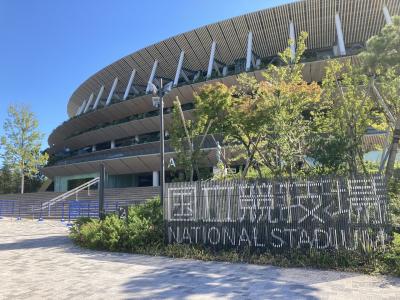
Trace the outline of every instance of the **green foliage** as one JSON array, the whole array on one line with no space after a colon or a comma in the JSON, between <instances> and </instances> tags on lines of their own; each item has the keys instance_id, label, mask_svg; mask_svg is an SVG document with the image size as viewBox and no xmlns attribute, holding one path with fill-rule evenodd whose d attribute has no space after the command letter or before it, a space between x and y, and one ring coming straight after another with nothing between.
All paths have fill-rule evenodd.
<instances>
[{"instance_id":1,"label":"green foliage","mask_svg":"<svg viewBox=\"0 0 400 300\"><path fill-rule=\"evenodd\" d=\"M3 126L5 135L1 137L1 145L4 151L3 155L4 161L12 170L20 175L21 181L21 193L24 193L24 185L25 177L32 177L38 174L40 165L42 166L46 164L48 157L47 153L43 154L40 152L41 142L43 136L38 130L38 122L32 112L26 106L15 106L11 105L8 109L8 116Z\"/></svg>"},{"instance_id":2,"label":"green foliage","mask_svg":"<svg viewBox=\"0 0 400 300\"><path fill-rule=\"evenodd\" d=\"M265 87L266 105L264 109L268 115L268 122L264 127L265 134L263 140L263 145L259 153L264 164L269 167L275 176L285 176L302 175L307 165L305 158L307 154L307 147L306 140L310 133L313 120L309 117L319 104L321 96L321 90L316 82L308 83L303 79L303 65L300 60L306 48L305 42L307 38L307 33L302 32L297 42L297 48L296 55L293 60L289 47L280 56L287 65L284 67L277 67L271 64L264 74L266 81L262 83Z\"/></svg>"},{"instance_id":3,"label":"green foliage","mask_svg":"<svg viewBox=\"0 0 400 300\"><path fill-rule=\"evenodd\" d=\"M124 222L115 214L109 214L104 220L100 221L100 228L99 228L101 239L100 241L103 248L110 251L117 251L120 249L124 234ZM85 228L84 224L81 228Z\"/></svg>"},{"instance_id":4,"label":"green foliage","mask_svg":"<svg viewBox=\"0 0 400 300\"><path fill-rule=\"evenodd\" d=\"M341 172L357 174L361 165L363 172L366 172L363 156L363 144L362 139L369 126L380 130L385 122L383 115L376 109L376 105L372 99L368 87L368 77L360 72L360 70L352 66L349 60L341 62L335 60L328 63L322 85L323 93L323 99L319 106L319 110L313 114L314 126L311 136L310 145L310 155L315 159L319 168L324 172L328 172L337 173Z\"/></svg>"},{"instance_id":5,"label":"green foliage","mask_svg":"<svg viewBox=\"0 0 400 300\"><path fill-rule=\"evenodd\" d=\"M244 164L243 170L238 174L242 177L252 176L255 171L260 178L267 174L272 174L276 176L292 175L301 172L306 152L305 137L309 134L310 122L303 112L311 110L319 100L321 92L316 82L309 84L302 79L303 66L299 61L306 48L305 43L308 34L302 32L298 40L296 55L293 59L289 46L280 56L286 67L277 67L271 64L264 73L265 81L260 82L254 77L247 74L240 74L237 79L237 85L230 87L220 83L213 85L205 85L195 97L197 115L205 119L213 120L211 131L223 134L225 144L229 145L228 157L223 157L222 161L225 169L221 174L229 174L225 171L233 164Z\"/></svg>"},{"instance_id":6,"label":"green foliage","mask_svg":"<svg viewBox=\"0 0 400 300\"><path fill-rule=\"evenodd\" d=\"M400 176L394 176L393 178L389 180L388 185L389 203L389 207L390 219L393 226L399 230L400 230ZM400 168L396 171L400 172Z\"/></svg>"},{"instance_id":7,"label":"green foliage","mask_svg":"<svg viewBox=\"0 0 400 300\"><path fill-rule=\"evenodd\" d=\"M113 214L107 215L104 220L97 220L86 218L79 218L71 229L71 238L78 244L93 249L102 249L112 251L125 251L132 252L146 247L155 248L159 248L163 242L163 228L162 207L159 198L155 198L141 205L133 206L129 208L127 220L120 219L117 215Z\"/></svg>"},{"instance_id":8,"label":"green foliage","mask_svg":"<svg viewBox=\"0 0 400 300\"><path fill-rule=\"evenodd\" d=\"M393 17L393 25L386 25L379 34L370 38L367 43L367 49L359 55L363 59L365 68L372 73L378 75L384 72L388 69L397 68L397 72L399 71L400 63L400 16Z\"/></svg>"},{"instance_id":9,"label":"green foliage","mask_svg":"<svg viewBox=\"0 0 400 300\"><path fill-rule=\"evenodd\" d=\"M386 168L386 174L387 178L392 178L400 135L395 132L400 132L400 41L400 15L393 18L393 24L385 26L379 34L369 39L367 43L366 51L360 54L364 71L372 76L373 91L380 100L382 106L386 106L385 111L386 122L391 125L387 128L391 134L392 141Z\"/></svg>"},{"instance_id":10,"label":"green foliage","mask_svg":"<svg viewBox=\"0 0 400 300\"><path fill-rule=\"evenodd\" d=\"M394 233L394 235L392 243L390 246L389 250L382 254L383 265L382 268L382 272L387 273L393 274L397 276L400 276L400 234L398 233Z\"/></svg>"},{"instance_id":11,"label":"green foliage","mask_svg":"<svg viewBox=\"0 0 400 300\"><path fill-rule=\"evenodd\" d=\"M74 225L71 229L70 233L70 237L79 245L86 247L90 249L105 249L102 245L102 238L101 225L99 221L94 219L84 217L77 220Z\"/></svg>"},{"instance_id":12,"label":"green foliage","mask_svg":"<svg viewBox=\"0 0 400 300\"><path fill-rule=\"evenodd\" d=\"M197 109L194 113L192 119L186 119L182 110L180 100L177 98L174 102L172 117L172 124L170 129L171 137L171 143L176 153L177 167L184 171L184 180L189 181L194 181L194 175L196 175L197 179L206 179L208 174L201 172L202 167L205 163L207 151L202 149L205 141L205 137L208 133L213 120L212 118L204 115L200 115ZM195 100L195 105L201 106L201 103L197 100Z\"/></svg>"},{"instance_id":13,"label":"green foliage","mask_svg":"<svg viewBox=\"0 0 400 300\"><path fill-rule=\"evenodd\" d=\"M19 176L12 171L10 167L6 164L4 164L2 168L0 170L0 194L14 193L18 192L18 180Z\"/></svg>"},{"instance_id":14,"label":"green foliage","mask_svg":"<svg viewBox=\"0 0 400 300\"><path fill-rule=\"evenodd\" d=\"M149 246L157 248L160 247L163 242L163 224L162 207L159 198L152 199L144 204L130 207L127 221L125 225L125 234L123 244L123 248L132 251L135 249L141 248Z\"/></svg>"}]
</instances>

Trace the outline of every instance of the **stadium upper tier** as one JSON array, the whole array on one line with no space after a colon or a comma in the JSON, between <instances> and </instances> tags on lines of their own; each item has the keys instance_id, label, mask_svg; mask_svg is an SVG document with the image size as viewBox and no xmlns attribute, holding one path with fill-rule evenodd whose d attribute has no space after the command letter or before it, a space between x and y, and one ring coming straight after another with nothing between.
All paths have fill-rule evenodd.
<instances>
[{"instance_id":1,"label":"stadium upper tier","mask_svg":"<svg viewBox=\"0 0 400 300\"><path fill-rule=\"evenodd\" d=\"M307 0L263 10L236 17L199 28L167 39L126 56L101 70L85 81L72 95L68 104L68 114L72 118L84 101L88 101L93 93L92 108L102 86L104 87L100 100L107 100L109 93L114 86L115 97L123 98L127 86L133 70L135 70L132 86L139 91L145 91L154 66L154 62L157 61L156 76L171 81L176 80L176 73L182 51L184 51L182 64L183 80L192 77L200 71L205 73L210 67L210 53L215 49L214 63L221 69L225 66L231 66L241 59L246 59L249 41L249 32L252 33L251 49L253 56L252 62L256 64L257 58L262 59L272 57L285 48L290 37L290 27L293 27L295 37L302 31L309 32L308 49L331 49L335 45L341 46L337 31L339 25L343 34L344 45L363 44L371 36L379 32L385 22L385 18L382 7L386 6L389 14L394 15L398 14L400 10L400 0Z\"/></svg>"},{"instance_id":2,"label":"stadium upper tier","mask_svg":"<svg viewBox=\"0 0 400 300\"><path fill-rule=\"evenodd\" d=\"M288 46L288 39L295 39L301 31L306 31L309 35L307 42L308 49L304 57L305 62L325 60L331 58L356 54L370 37L378 33L386 23L391 22L391 15L398 15L400 11L400 0L306 0L259 11L232 18L183 33L167 39L126 56L99 71L84 82L72 95L68 103L68 114L70 119L57 127L49 137L50 152L69 146L66 140L100 122L116 120L132 114L151 111L150 81L156 83L162 78L171 90L171 94L180 96L183 103L192 99L192 93L205 82L221 78L228 78L239 73L260 70L272 63L280 63L277 54ZM313 64L309 64L310 68L309 72L320 72L320 70L311 70ZM313 76L309 76L309 80L314 80ZM296 51L293 44L292 51Z\"/></svg>"}]
</instances>

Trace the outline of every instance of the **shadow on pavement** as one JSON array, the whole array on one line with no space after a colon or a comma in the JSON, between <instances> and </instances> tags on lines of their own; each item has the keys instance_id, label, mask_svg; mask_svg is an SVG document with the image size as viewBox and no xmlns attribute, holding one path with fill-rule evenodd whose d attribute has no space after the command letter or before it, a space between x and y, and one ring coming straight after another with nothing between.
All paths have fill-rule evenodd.
<instances>
[{"instance_id":1,"label":"shadow on pavement","mask_svg":"<svg viewBox=\"0 0 400 300\"><path fill-rule=\"evenodd\" d=\"M210 297L233 298L255 298L314 299L319 290L314 284L332 282L342 280L351 280L361 274L320 270L293 268L289 269L276 267L246 264L235 264L219 262L205 262L201 261L119 253L83 249L73 244L66 234L49 235L38 233L30 235L0 236L0 251L50 248L59 248L65 253L78 256L83 259L114 263L121 269L140 270L137 276L133 276L121 286L127 298L153 299L158 298L176 298L183 299L191 297L206 298ZM380 281L385 285L400 286L400 279L389 277L380 277Z\"/></svg>"},{"instance_id":2,"label":"shadow on pavement","mask_svg":"<svg viewBox=\"0 0 400 300\"><path fill-rule=\"evenodd\" d=\"M206 299L210 297L217 298L250 299L268 299L273 298L296 299L302 298L313 299L317 299L311 294L319 290L306 284L291 282L283 278L278 270L274 268L265 267L263 272L248 272L246 266L225 264L218 264L213 266L199 262L195 265L191 264L187 265L182 264L169 266L160 266L153 270L144 272L142 276L132 278L131 280L124 285L124 291L130 297L134 296L143 299L158 299L172 298L183 299L197 297Z\"/></svg>"},{"instance_id":3,"label":"shadow on pavement","mask_svg":"<svg viewBox=\"0 0 400 300\"><path fill-rule=\"evenodd\" d=\"M63 235L54 235L52 236L45 236L38 238L31 238L19 240L8 242L2 242L0 237L0 251L14 250L25 249L42 248L46 248L63 247L69 244L71 245L71 241L67 236Z\"/></svg>"}]
</instances>

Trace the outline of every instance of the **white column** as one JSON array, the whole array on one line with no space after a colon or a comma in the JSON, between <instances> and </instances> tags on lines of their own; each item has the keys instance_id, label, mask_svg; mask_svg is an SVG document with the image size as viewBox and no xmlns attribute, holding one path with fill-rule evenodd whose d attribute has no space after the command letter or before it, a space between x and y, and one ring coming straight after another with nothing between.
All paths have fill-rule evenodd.
<instances>
[{"instance_id":1,"label":"white column","mask_svg":"<svg viewBox=\"0 0 400 300\"><path fill-rule=\"evenodd\" d=\"M336 13L335 16L335 20L336 30L338 42L339 54L342 56L346 55L346 51L345 46L343 33L341 23L341 21L338 13Z\"/></svg>"},{"instance_id":2,"label":"white column","mask_svg":"<svg viewBox=\"0 0 400 300\"><path fill-rule=\"evenodd\" d=\"M98 94L96 98L96 100L94 104L93 109L94 110L96 109L99 103L101 97L104 91L104 86L101 86L101 87Z\"/></svg>"},{"instance_id":3,"label":"white column","mask_svg":"<svg viewBox=\"0 0 400 300\"><path fill-rule=\"evenodd\" d=\"M295 45L296 39L295 34L294 23L291 21L290 20L289 27L289 38L291 41L290 50L291 48L291 58L292 62L294 62L296 54L296 43Z\"/></svg>"},{"instance_id":4,"label":"white column","mask_svg":"<svg viewBox=\"0 0 400 300\"><path fill-rule=\"evenodd\" d=\"M159 61L155 60L153 66L148 82L146 89L146 94L150 92L151 90L151 85L153 82L156 72L158 64L158 62Z\"/></svg>"},{"instance_id":5,"label":"white column","mask_svg":"<svg viewBox=\"0 0 400 300\"><path fill-rule=\"evenodd\" d=\"M111 144L110 148L113 149L115 148L115 140L111 140Z\"/></svg>"},{"instance_id":6,"label":"white column","mask_svg":"<svg viewBox=\"0 0 400 300\"><path fill-rule=\"evenodd\" d=\"M133 69L129 80L123 97L123 100L126 100L129 95L129 93L131 89L132 84L136 73L136 71L137 70Z\"/></svg>"},{"instance_id":7,"label":"white column","mask_svg":"<svg viewBox=\"0 0 400 300\"><path fill-rule=\"evenodd\" d=\"M153 186L159 186L159 172L157 171L153 171Z\"/></svg>"},{"instance_id":8,"label":"white column","mask_svg":"<svg viewBox=\"0 0 400 300\"><path fill-rule=\"evenodd\" d=\"M335 45L333 47L333 55L336 56L334 57L339 56L339 52L338 47L339 46Z\"/></svg>"},{"instance_id":9,"label":"white column","mask_svg":"<svg viewBox=\"0 0 400 300\"><path fill-rule=\"evenodd\" d=\"M197 82L195 81L200 77L201 71L199 71L194 75L193 82Z\"/></svg>"},{"instance_id":10,"label":"white column","mask_svg":"<svg viewBox=\"0 0 400 300\"><path fill-rule=\"evenodd\" d=\"M77 111L76 109L75 116L77 116L78 115L81 108L81 106L78 106Z\"/></svg>"},{"instance_id":11,"label":"white column","mask_svg":"<svg viewBox=\"0 0 400 300\"><path fill-rule=\"evenodd\" d=\"M383 9L382 7L384 15L384 16L387 24L390 25L393 23L392 20L390 13L386 5L383 5Z\"/></svg>"},{"instance_id":12,"label":"white column","mask_svg":"<svg viewBox=\"0 0 400 300\"><path fill-rule=\"evenodd\" d=\"M94 96L93 92L90 96L88 101L85 107L84 112L85 113L87 112L93 100Z\"/></svg>"},{"instance_id":13,"label":"white column","mask_svg":"<svg viewBox=\"0 0 400 300\"><path fill-rule=\"evenodd\" d=\"M224 77L227 76L228 72L228 67L226 66L224 66L222 72L222 74Z\"/></svg>"},{"instance_id":14,"label":"white column","mask_svg":"<svg viewBox=\"0 0 400 300\"><path fill-rule=\"evenodd\" d=\"M256 60L256 68L259 69L261 64L261 60L262 59L258 58Z\"/></svg>"},{"instance_id":15,"label":"white column","mask_svg":"<svg viewBox=\"0 0 400 300\"><path fill-rule=\"evenodd\" d=\"M92 152L95 152L96 150L96 145L92 145Z\"/></svg>"},{"instance_id":16,"label":"white column","mask_svg":"<svg viewBox=\"0 0 400 300\"><path fill-rule=\"evenodd\" d=\"M213 67L214 65L214 69L218 75L219 76L221 76L221 73L219 69L219 66L215 61Z\"/></svg>"},{"instance_id":17,"label":"white column","mask_svg":"<svg viewBox=\"0 0 400 300\"><path fill-rule=\"evenodd\" d=\"M248 34L247 48L246 63L246 71L249 71L251 67L252 55L252 45L253 35L251 31Z\"/></svg>"},{"instance_id":18,"label":"white column","mask_svg":"<svg viewBox=\"0 0 400 300\"><path fill-rule=\"evenodd\" d=\"M80 114L83 108L83 102L78 108L76 112L76 116Z\"/></svg>"},{"instance_id":19,"label":"white column","mask_svg":"<svg viewBox=\"0 0 400 300\"><path fill-rule=\"evenodd\" d=\"M115 90L118 82L118 78L117 76L114 80L114 81L109 94L106 102L106 106L108 106L110 104Z\"/></svg>"},{"instance_id":20,"label":"white column","mask_svg":"<svg viewBox=\"0 0 400 300\"><path fill-rule=\"evenodd\" d=\"M173 86L177 86L179 81L180 76L182 71L183 62L184 58L184 51L181 51L180 56L178 63L178 64L175 76Z\"/></svg>"},{"instance_id":21,"label":"white column","mask_svg":"<svg viewBox=\"0 0 400 300\"><path fill-rule=\"evenodd\" d=\"M214 40L212 43L210 55L208 69L206 77L208 80L211 76L214 63L215 52L216 48L216 43Z\"/></svg>"},{"instance_id":22,"label":"white column","mask_svg":"<svg viewBox=\"0 0 400 300\"><path fill-rule=\"evenodd\" d=\"M82 104L78 114L79 114L79 115L83 113L85 107L87 102L87 100L84 100L84 102Z\"/></svg>"}]
</instances>

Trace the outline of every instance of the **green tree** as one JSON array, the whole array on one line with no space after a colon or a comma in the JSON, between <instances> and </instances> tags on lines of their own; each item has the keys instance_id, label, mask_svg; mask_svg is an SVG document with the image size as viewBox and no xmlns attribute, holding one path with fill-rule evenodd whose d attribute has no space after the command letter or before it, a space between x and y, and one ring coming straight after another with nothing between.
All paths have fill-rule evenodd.
<instances>
[{"instance_id":1,"label":"green tree","mask_svg":"<svg viewBox=\"0 0 400 300\"><path fill-rule=\"evenodd\" d=\"M368 77L358 68L352 66L350 59L343 62L337 60L333 60L327 64L322 85L323 93L321 104L319 106L319 112L314 114L314 132L311 144L312 145L311 154L317 161L323 169L335 172L340 170L349 172L354 175L359 172L360 165L365 173L366 169L364 162L364 156L362 139L366 132L368 127L373 127L380 130L385 123L381 112L377 110L368 88Z\"/></svg>"},{"instance_id":2,"label":"green tree","mask_svg":"<svg viewBox=\"0 0 400 300\"><path fill-rule=\"evenodd\" d=\"M307 148L305 144L305 138L308 134L310 125L305 113L313 108L314 104L319 101L320 89L316 83L309 84L303 80L302 73L303 65L299 62L306 48L305 43L308 34L301 33L297 45L296 55L293 59L290 47L280 54L280 58L285 66L281 67L270 65L263 74L266 80L259 82L254 77L247 74L242 74L238 76L236 85L229 88L223 84L208 85L204 86L198 96L204 106L195 107L200 115L204 115L217 121L213 123L211 132L221 132L224 136L224 140L230 150L231 161L245 163L241 176L246 177L250 169L255 169L259 177L263 177L263 168L267 167L274 175L292 175L297 172L304 161Z\"/></svg>"},{"instance_id":3,"label":"green tree","mask_svg":"<svg viewBox=\"0 0 400 300\"><path fill-rule=\"evenodd\" d=\"M25 106L17 106L11 105L8 109L8 116L4 123L4 136L1 137L1 144L3 148L4 161L11 169L19 174L20 178L20 192L24 193L25 176L29 178L38 174L39 170L39 167L45 165L49 155L40 153L41 142L43 135L38 130L38 122L32 112Z\"/></svg>"},{"instance_id":4,"label":"green tree","mask_svg":"<svg viewBox=\"0 0 400 300\"><path fill-rule=\"evenodd\" d=\"M372 77L372 87L375 94L380 105L384 108L392 139L387 162L386 175L388 178L392 177L400 138L400 50L400 17L393 17L393 24L385 26L379 34L373 37L368 40L366 50L360 54L365 69Z\"/></svg>"},{"instance_id":5,"label":"green tree","mask_svg":"<svg viewBox=\"0 0 400 300\"><path fill-rule=\"evenodd\" d=\"M272 172L276 176L292 176L298 174L302 174L307 164L306 158L308 150L307 138L310 134L312 122L310 116L319 104L321 95L321 90L319 86L316 82L308 83L303 79L303 70L304 64L300 63L302 57L306 49L306 45L307 33L302 32L298 39L296 47L296 53L293 58L290 46L279 55L284 65L279 67L271 64L263 74L266 81L260 83L264 86L264 100L262 109L266 115L265 119L267 122L262 126L263 136L263 147L258 151L264 163ZM295 41L289 41L290 44Z\"/></svg>"},{"instance_id":6,"label":"green tree","mask_svg":"<svg viewBox=\"0 0 400 300\"><path fill-rule=\"evenodd\" d=\"M16 176L15 175L7 164L4 164L0 170L0 194L14 193L17 192Z\"/></svg>"},{"instance_id":7,"label":"green tree","mask_svg":"<svg viewBox=\"0 0 400 300\"><path fill-rule=\"evenodd\" d=\"M264 121L262 115L264 112L260 110L262 99L262 90L259 84L255 78L242 73L237 79L238 83L236 86L229 87L221 83L205 85L195 96L196 109L197 115L204 119L211 121L211 133L217 133L223 135L224 144L228 145L230 156L229 161L225 156L222 160L225 169L233 162L237 163L244 162L244 169L241 175L245 176L252 165L259 169L256 160L257 146L261 141L262 134L259 129Z\"/></svg>"},{"instance_id":8,"label":"green tree","mask_svg":"<svg viewBox=\"0 0 400 300\"><path fill-rule=\"evenodd\" d=\"M202 179L203 175L201 171L206 152L202 150L207 135L210 129L213 120L205 115L200 115L198 109L192 114L193 118L187 120L184 115L178 96L173 104L172 123L170 129L171 143L176 153L177 163L177 167L183 169L185 176L185 180L193 181L196 173L197 179ZM195 100L195 105L202 105L197 101Z\"/></svg>"}]
</instances>

